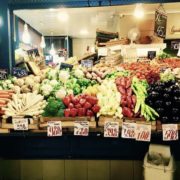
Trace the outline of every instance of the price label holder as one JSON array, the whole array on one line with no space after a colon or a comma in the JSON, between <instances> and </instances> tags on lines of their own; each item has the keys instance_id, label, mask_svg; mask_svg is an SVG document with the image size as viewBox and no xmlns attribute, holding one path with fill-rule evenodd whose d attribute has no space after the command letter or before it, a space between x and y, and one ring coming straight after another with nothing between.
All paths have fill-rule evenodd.
<instances>
[{"instance_id":1,"label":"price label holder","mask_svg":"<svg viewBox=\"0 0 180 180\"><path fill-rule=\"evenodd\" d=\"M119 136L119 122L106 121L104 125L104 137L118 138Z\"/></svg>"},{"instance_id":2,"label":"price label holder","mask_svg":"<svg viewBox=\"0 0 180 180\"><path fill-rule=\"evenodd\" d=\"M14 130L21 131L27 131L28 129L28 118L13 118L12 120L14 128Z\"/></svg>"},{"instance_id":3,"label":"price label holder","mask_svg":"<svg viewBox=\"0 0 180 180\"><path fill-rule=\"evenodd\" d=\"M135 134L136 135L135 133L136 129L136 123L123 122L122 125L121 137L124 138L131 139L135 139L136 138Z\"/></svg>"},{"instance_id":4,"label":"price label holder","mask_svg":"<svg viewBox=\"0 0 180 180\"><path fill-rule=\"evenodd\" d=\"M145 141L149 142L151 139L151 125L149 124L136 124L136 132L135 130L136 134L136 140L139 141Z\"/></svg>"},{"instance_id":5,"label":"price label holder","mask_svg":"<svg viewBox=\"0 0 180 180\"><path fill-rule=\"evenodd\" d=\"M27 76L28 74L27 70L25 68L15 67L14 67L12 71L13 76L15 76L19 78Z\"/></svg>"},{"instance_id":6,"label":"price label holder","mask_svg":"<svg viewBox=\"0 0 180 180\"><path fill-rule=\"evenodd\" d=\"M163 141L173 141L178 140L178 125L176 124L162 124L163 137Z\"/></svg>"},{"instance_id":7,"label":"price label holder","mask_svg":"<svg viewBox=\"0 0 180 180\"><path fill-rule=\"evenodd\" d=\"M0 69L0 80L4 80L7 79L8 73L7 69Z\"/></svg>"},{"instance_id":8,"label":"price label holder","mask_svg":"<svg viewBox=\"0 0 180 180\"><path fill-rule=\"evenodd\" d=\"M74 135L77 136L88 136L89 134L89 122L87 121L75 121L74 124Z\"/></svg>"},{"instance_id":9,"label":"price label holder","mask_svg":"<svg viewBox=\"0 0 180 180\"><path fill-rule=\"evenodd\" d=\"M51 137L62 136L62 128L61 121L50 121L48 122L47 123L48 126L47 127L47 136Z\"/></svg>"}]
</instances>

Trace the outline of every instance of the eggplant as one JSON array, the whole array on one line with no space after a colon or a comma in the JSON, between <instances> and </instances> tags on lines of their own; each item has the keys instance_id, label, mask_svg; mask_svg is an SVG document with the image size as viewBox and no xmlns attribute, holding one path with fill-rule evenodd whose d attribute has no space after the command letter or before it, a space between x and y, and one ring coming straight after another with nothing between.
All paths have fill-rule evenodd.
<instances>
[{"instance_id":1,"label":"eggplant","mask_svg":"<svg viewBox=\"0 0 180 180\"><path fill-rule=\"evenodd\" d=\"M178 88L179 89L174 89L174 92L173 92L176 96L180 96L180 89Z\"/></svg>"},{"instance_id":2,"label":"eggplant","mask_svg":"<svg viewBox=\"0 0 180 180\"><path fill-rule=\"evenodd\" d=\"M152 99L159 97L159 93L154 91L153 90L150 94L149 93L150 97L154 98Z\"/></svg>"},{"instance_id":3,"label":"eggplant","mask_svg":"<svg viewBox=\"0 0 180 180\"><path fill-rule=\"evenodd\" d=\"M156 110L160 116L162 116L165 110L163 109L165 108L157 108Z\"/></svg>"},{"instance_id":4,"label":"eggplant","mask_svg":"<svg viewBox=\"0 0 180 180\"><path fill-rule=\"evenodd\" d=\"M163 93L163 98L168 99L170 99L170 95L166 93L164 95Z\"/></svg>"},{"instance_id":5,"label":"eggplant","mask_svg":"<svg viewBox=\"0 0 180 180\"><path fill-rule=\"evenodd\" d=\"M158 100L155 102L155 106L158 108L162 107L163 105L163 101L162 100Z\"/></svg>"},{"instance_id":6,"label":"eggplant","mask_svg":"<svg viewBox=\"0 0 180 180\"><path fill-rule=\"evenodd\" d=\"M174 116L173 115L172 120L174 123L178 123L180 121L180 117L178 116Z\"/></svg>"},{"instance_id":7,"label":"eggplant","mask_svg":"<svg viewBox=\"0 0 180 180\"><path fill-rule=\"evenodd\" d=\"M172 104L172 102L170 101L166 101L168 102L165 102L166 107L170 107Z\"/></svg>"},{"instance_id":8,"label":"eggplant","mask_svg":"<svg viewBox=\"0 0 180 180\"><path fill-rule=\"evenodd\" d=\"M167 116L163 116L161 119L161 123L168 123L168 117Z\"/></svg>"},{"instance_id":9,"label":"eggplant","mask_svg":"<svg viewBox=\"0 0 180 180\"><path fill-rule=\"evenodd\" d=\"M172 107L172 114L175 115L179 114L179 109L174 107L173 109Z\"/></svg>"},{"instance_id":10,"label":"eggplant","mask_svg":"<svg viewBox=\"0 0 180 180\"><path fill-rule=\"evenodd\" d=\"M164 89L165 93L170 94L172 93L172 88L170 87L168 88L166 88Z\"/></svg>"}]
</instances>

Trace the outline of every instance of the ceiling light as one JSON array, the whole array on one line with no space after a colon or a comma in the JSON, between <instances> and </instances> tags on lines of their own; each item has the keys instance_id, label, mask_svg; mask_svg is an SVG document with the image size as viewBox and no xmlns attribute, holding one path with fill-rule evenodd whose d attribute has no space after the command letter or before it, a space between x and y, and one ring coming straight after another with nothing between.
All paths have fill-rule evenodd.
<instances>
[{"instance_id":1,"label":"ceiling light","mask_svg":"<svg viewBox=\"0 0 180 180\"><path fill-rule=\"evenodd\" d=\"M68 13L64 11L60 12L58 15L58 19L63 22L64 22L68 21L69 17Z\"/></svg>"},{"instance_id":2,"label":"ceiling light","mask_svg":"<svg viewBox=\"0 0 180 180\"><path fill-rule=\"evenodd\" d=\"M41 41L40 46L42 49L46 47L45 39L44 36L41 36Z\"/></svg>"},{"instance_id":3,"label":"ceiling light","mask_svg":"<svg viewBox=\"0 0 180 180\"><path fill-rule=\"evenodd\" d=\"M31 43L30 42L30 38L31 40L30 35L28 29L28 27L26 23L24 25L24 30L22 36L22 41L27 44Z\"/></svg>"},{"instance_id":4,"label":"ceiling light","mask_svg":"<svg viewBox=\"0 0 180 180\"><path fill-rule=\"evenodd\" d=\"M139 19L142 19L144 16L144 9L142 4L140 3L136 4L136 6L134 12L134 16Z\"/></svg>"},{"instance_id":5,"label":"ceiling light","mask_svg":"<svg viewBox=\"0 0 180 180\"><path fill-rule=\"evenodd\" d=\"M0 15L0 27L4 26L3 25L3 19Z\"/></svg>"},{"instance_id":6,"label":"ceiling light","mask_svg":"<svg viewBox=\"0 0 180 180\"><path fill-rule=\"evenodd\" d=\"M180 45L179 43L179 47L178 51L177 56L180 57Z\"/></svg>"},{"instance_id":7,"label":"ceiling light","mask_svg":"<svg viewBox=\"0 0 180 180\"><path fill-rule=\"evenodd\" d=\"M50 8L50 9L48 10L52 12L56 10L52 8Z\"/></svg>"},{"instance_id":8,"label":"ceiling light","mask_svg":"<svg viewBox=\"0 0 180 180\"><path fill-rule=\"evenodd\" d=\"M84 29L80 30L80 32L81 35L85 35L89 34L88 30L87 29Z\"/></svg>"},{"instance_id":9,"label":"ceiling light","mask_svg":"<svg viewBox=\"0 0 180 180\"><path fill-rule=\"evenodd\" d=\"M54 56L56 53L55 49L54 48L54 44L53 43L51 44L50 55Z\"/></svg>"}]
</instances>

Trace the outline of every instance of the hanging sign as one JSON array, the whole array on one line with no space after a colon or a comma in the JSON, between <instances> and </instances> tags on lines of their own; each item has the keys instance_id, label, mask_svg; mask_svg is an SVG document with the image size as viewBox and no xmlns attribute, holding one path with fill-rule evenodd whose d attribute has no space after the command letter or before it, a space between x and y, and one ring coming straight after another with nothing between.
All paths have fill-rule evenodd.
<instances>
[{"instance_id":1,"label":"hanging sign","mask_svg":"<svg viewBox=\"0 0 180 180\"><path fill-rule=\"evenodd\" d=\"M163 38L165 38L166 34L167 19L167 15L165 14L166 13L158 10L156 10L155 13L155 25L154 32L156 36Z\"/></svg>"},{"instance_id":2,"label":"hanging sign","mask_svg":"<svg viewBox=\"0 0 180 180\"><path fill-rule=\"evenodd\" d=\"M87 121L75 121L74 124L74 135L77 136L88 136L89 134L89 122Z\"/></svg>"},{"instance_id":3,"label":"hanging sign","mask_svg":"<svg viewBox=\"0 0 180 180\"><path fill-rule=\"evenodd\" d=\"M178 125L176 124L164 124L162 125L163 137L163 141L171 141L178 140Z\"/></svg>"},{"instance_id":4,"label":"hanging sign","mask_svg":"<svg viewBox=\"0 0 180 180\"><path fill-rule=\"evenodd\" d=\"M122 125L121 137L124 138L131 139L135 139L136 138L135 133L136 127L136 123L123 122Z\"/></svg>"},{"instance_id":5,"label":"hanging sign","mask_svg":"<svg viewBox=\"0 0 180 180\"><path fill-rule=\"evenodd\" d=\"M51 137L56 136L62 136L62 128L61 121L51 121L47 122L48 127L47 125L47 136Z\"/></svg>"},{"instance_id":6,"label":"hanging sign","mask_svg":"<svg viewBox=\"0 0 180 180\"><path fill-rule=\"evenodd\" d=\"M106 121L104 125L104 137L108 137L117 138L119 137L119 122L116 122Z\"/></svg>"},{"instance_id":7,"label":"hanging sign","mask_svg":"<svg viewBox=\"0 0 180 180\"><path fill-rule=\"evenodd\" d=\"M60 68L61 69L68 69L72 70L73 66L73 65L65 63L61 63Z\"/></svg>"},{"instance_id":8,"label":"hanging sign","mask_svg":"<svg viewBox=\"0 0 180 180\"><path fill-rule=\"evenodd\" d=\"M145 124L136 124L136 140L139 141L150 141L151 139L151 125Z\"/></svg>"},{"instance_id":9,"label":"hanging sign","mask_svg":"<svg viewBox=\"0 0 180 180\"><path fill-rule=\"evenodd\" d=\"M6 69L0 69L0 80L4 80L8 78L7 77L8 73Z\"/></svg>"},{"instance_id":10,"label":"hanging sign","mask_svg":"<svg viewBox=\"0 0 180 180\"><path fill-rule=\"evenodd\" d=\"M13 67L12 75L18 77L16 78L20 78L28 75L28 73L26 69L25 68L15 67L14 69Z\"/></svg>"},{"instance_id":11,"label":"hanging sign","mask_svg":"<svg viewBox=\"0 0 180 180\"><path fill-rule=\"evenodd\" d=\"M23 131L28 130L28 118L13 118L12 120L14 128L14 130L16 130Z\"/></svg>"}]
</instances>

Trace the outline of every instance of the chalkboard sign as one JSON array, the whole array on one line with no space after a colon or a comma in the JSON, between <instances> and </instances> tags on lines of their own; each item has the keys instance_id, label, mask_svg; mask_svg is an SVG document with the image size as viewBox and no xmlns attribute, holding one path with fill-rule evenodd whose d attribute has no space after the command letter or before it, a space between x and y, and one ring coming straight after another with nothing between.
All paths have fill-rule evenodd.
<instances>
[{"instance_id":1,"label":"chalkboard sign","mask_svg":"<svg viewBox=\"0 0 180 180\"><path fill-rule=\"evenodd\" d=\"M93 66L93 60L81 60L81 64L84 68L85 67L89 68Z\"/></svg>"},{"instance_id":2,"label":"chalkboard sign","mask_svg":"<svg viewBox=\"0 0 180 180\"><path fill-rule=\"evenodd\" d=\"M152 60L153 59L156 57L156 51L148 51L148 59Z\"/></svg>"},{"instance_id":3,"label":"chalkboard sign","mask_svg":"<svg viewBox=\"0 0 180 180\"><path fill-rule=\"evenodd\" d=\"M180 46L180 40L174 40L172 41L171 42L171 49L174 50L178 50Z\"/></svg>"},{"instance_id":4,"label":"chalkboard sign","mask_svg":"<svg viewBox=\"0 0 180 180\"><path fill-rule=\"evenodd\" d=\"M8 71L5 69L0 69L0 80L4 80L7 79Z\"/></svg>"},{"instance_id":5,"label":"chalkboard sign","mask_svg":"<svg viewBox=\"0 0 180 180\"><path fill-rule=\"evenodd\" d=\"M167 15L165 13L158 10L156 10L155 15L155 27L154 32L156 36L163 38L165 38L166 34L167 19Z\"/></svg>"},{"instance_id":6,"label":"chalkboard sign","mask_svg":"<svg viewBox=\"0 0 180 180\"><path fill-rule=\"evenodd\" d=\"M28 73L26 69L25 68L15 67L14 66L12 73L13 76L20 78L28 75Z\"/></svg>"},{"instance_id":7,"label":"chalkboard sign","mask_svg":"<svg viewBox=\"0 0 180 180\"><path fill-rule=\"evenodd\" d=\"M73 65L65 63L61 63L60 68L61 69L68 69L72 70L73 66Z\"/></svg>"}]
</instances>

